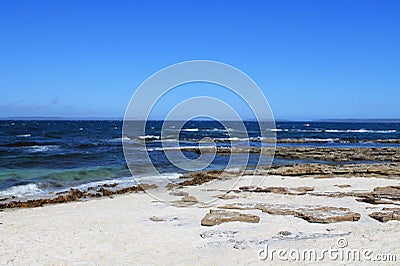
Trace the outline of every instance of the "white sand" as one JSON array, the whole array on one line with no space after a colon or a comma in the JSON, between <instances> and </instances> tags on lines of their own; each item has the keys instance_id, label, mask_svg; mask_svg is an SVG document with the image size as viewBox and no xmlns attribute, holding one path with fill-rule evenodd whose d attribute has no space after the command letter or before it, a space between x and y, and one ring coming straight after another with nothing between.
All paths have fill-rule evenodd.
<instances>
[{"instance_id":1,"label":"white sand","mask_svg":"<svg viewBox=\"0 0 400 266\"><path fill-rule=\"evenodd\" d=\"M0 263L25 264L165 264L195 265L266 264L272 262L259 260L258 251L266 245L270 248L300 249L313 248L319 251L330 247L337 248L338 239L343 238L349 243L347 248L363 250L367 248L373 252L372 258L377 253L397 254L397 265L400 260L400 221L390 221L382 224L367 215L384 207L395 207L391 205L374 205L358 202L349 197L341 198L333 198L307 195L301 196L266 193L240 193L237 199L215 201L209 204L199 203L189 207L178 207L155 201L152 197L143 193L135 193L111 198L46 206L40 208L7 210L0 213ZM256 210L247 211L237 210L243 213L251 213L260 216L260 223L231 222L209 227L201 226L200 221L209 210L221 205L235 202L252 202L283 203L297 205L318 205L347 207L362 214L360 221L325 224L310 223L302 219L291 216L272 215ZM315 191L329 191L372 190L375 186L399 185L400 181L370 178L342 178L322 179L275 177L266 178L264 185L293 187L300 186L315 186ZM215 181L199 186L182 189L202 201L207 201L213 196L222 194L232 181ZM343 189L333 186L337 184L349 184L353 187ZM279 235L279 231L288 230L293 234L284 237ZM167 220L156 222L150 220L153 215ZM243 179L237 186L247 184L249 179ZM336 264L354 264L338 260ZM284 263L275 257L274 263L280 264ZM325 263L332 264L332 260L326 258ZM396 265L395 261L384 265ZM170 197L177 200L181 197ZM295 262L301 264L310 262Z\"/></svg>"}]
</instances>

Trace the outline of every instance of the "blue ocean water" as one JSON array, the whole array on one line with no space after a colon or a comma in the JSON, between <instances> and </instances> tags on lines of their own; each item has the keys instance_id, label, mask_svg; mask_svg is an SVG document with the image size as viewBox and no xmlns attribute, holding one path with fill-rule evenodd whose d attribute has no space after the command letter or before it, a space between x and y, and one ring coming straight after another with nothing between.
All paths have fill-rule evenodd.
<instances>
[{"instance_id":1,"label":"blue ocean water","mask_svg":"<svg viewBox=\"0 0 400 266\"><path fill-rule=\"evenodd\" d=\"M0 124L0 196L21 195L27 195L87 184L91 182L100 182L106 180L125 179L131 182L130 173L126 165L121 141L146 141L147 149L154 163L159 171L166 174L175 174L181 171L170 164L163 153L160 140L160 132L164 121L151 121L147 122L145 135L135 136L122 136L122 121L69 121L59 120L55 121L35 120L2 120ZM276 122L276 133L278 140L287 139L297 140L305 139L307 143L277 143L277 145L348 147L370 147L393 146L400 147L400 144L376 142L377 140L394 139L400 139L400 123L357 123L335 122ZM229 128L225 128L217 121L188 121L179 133L180 146L197 146L200 140L206 137L212 139L220 146L230 145L230 143L250 140L250 145L258 146L263 145L259 128L256 122L249 121L245 122L247 139L236 138L231 137ZM226 166L227 160L226 156L217 156L208 169L220 169ZM186 152L187 158L196 158L197 154L193 152ZM147 169L141 169L139 164L137 170L138 174L145 175ZM284 160L275 160L274 163L289 163ZM169 130L173 131L174 127L170 125ZM248 164L252 164L251 157Z\"/></svg>"}]
</instances>

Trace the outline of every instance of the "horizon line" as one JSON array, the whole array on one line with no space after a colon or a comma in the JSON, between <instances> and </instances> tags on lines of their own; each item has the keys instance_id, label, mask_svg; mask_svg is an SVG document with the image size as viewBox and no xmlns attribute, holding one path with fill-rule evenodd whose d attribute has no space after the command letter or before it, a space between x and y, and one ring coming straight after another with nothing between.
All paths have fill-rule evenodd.
<instances>
[{"instance_id":1,"label":"horizon line","mask_svg":"<svg viewBox=\"0 0 400 266\"><path fill-rule=\"evenodd\" d=\"M52 117L40 116L18 116L14 117L0 117L0 120L26 120L45 120L49 121L51 120L70 121L74 120L99 121L124 121L124 118L118 117L98 117L94 116L88 117L68 117L56 116ZM305 118L299 119L294 119L278 118L273 121L282 122L342 122L340 121L349 122L365 121L374 122L400 122L400 118L323 118L309 119ZM234 119L224 119L220 121L258 121L254 119L244 119L240 120ZM149 121L166 121L163 119L152 118L154 119L147 119ZM211 119L193 119L196 121L214 121ZM142 121L146 119L127 119L129 121ZM186 121L179 119L171 119L167 121ZM263 121L269 121L267 120L260 120Z\"/></svg>"}]
</instances>

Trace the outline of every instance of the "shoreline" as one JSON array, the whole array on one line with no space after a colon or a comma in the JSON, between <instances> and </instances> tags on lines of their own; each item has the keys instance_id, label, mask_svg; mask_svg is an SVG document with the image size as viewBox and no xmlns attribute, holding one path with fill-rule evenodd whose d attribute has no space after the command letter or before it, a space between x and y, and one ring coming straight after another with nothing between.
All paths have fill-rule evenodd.
<instances>
[{"instance_id":1,"label":"shoreline","mask_svg":"<svg viewBox=\"0 0 400 266\"><path fill-rule=\"evenodd\" d=\"M400 163L380 163L335 165L310 163L308 164L276 165L269 168L260 167L254 170L240 170L233 171L211 170L207 171L186 173L181 175L175 182L170 182L159 189L169 189L177 187L190 186L197 186L215 180L223 178L233 178L238 175L242 176L257 175L272 175L285 177L290 176L295 176L301 178L320 178L325 179L338 177L342 178L361 177L365 178L400 179ZM95 186L90 186L85 189L70 188L61 191L36 198L26 199L18 199L14 197L5 197L0 199L0 211L6 209L23 208L42 207L43 205L65 203L83 200L88 200L105 197L112 197L116 195L141 192L150 189L158 189L161 183L140 183L132 186L119 187L119 182L111 181L107 183Z\"/></svg>"},{"instance_id":2,"label":"shoreline","mask_svg":"<svg viewBox=\"0 0 400 266\"><path fill-rule=\"evenodd\" d=\"M18 199L25 199L44 198L49 193L56 193L64 189L77 188L81 190L87 185L92 182L94 187L104 182L111 184L115 182L120 183L125 182L125 187L136 185L138 182L130 177L129 169L124 165L118 165L115 172L107 167L85 168L72 169L59 171L55 170L46 172L43 168L37 170L34 168L30 171L21 173L17 171L11 170L6 173L2 182L5 183L4 189L0 192L0 203L4 202L4 199L14 196ZM220 156L220 161L225 161L227 156L234 155L240 156L244 153L251 153L251 156L263 156L262 160L270 161L273 154L275 159L272 168L278 165L302 164L315 163L335 165L355 164L396 163L400 162L400 148L390 147L366 147L362 148L318 147L287 147L277 146L275 152L266 146L262 148L258 147L240 148L234 147L217 147L216 152L217 156ZM213 152L216 150L203 147L183 147L178 148L183 152L204 153ZM31 177L23 177L19 183L18 176L30 175L36 171L40 172ZM225 167L222 165L215 165L210 169L219 169ZM141 181L139 177L137 180L142 183L153 182L147 180ZM143 176L147 176L144 171ZM65 176L69 177L64 180Z\"/></svg>"}]
</instances>

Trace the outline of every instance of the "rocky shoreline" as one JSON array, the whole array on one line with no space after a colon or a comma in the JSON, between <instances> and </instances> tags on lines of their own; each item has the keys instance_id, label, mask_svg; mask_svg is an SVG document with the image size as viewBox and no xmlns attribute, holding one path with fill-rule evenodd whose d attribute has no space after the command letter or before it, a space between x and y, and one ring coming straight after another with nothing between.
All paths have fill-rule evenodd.
<instances>
[{"instance_id":1,"label":"rocky shoreline","mask_svg":"<svg viewBox=\"0 0 400 266\"><path fill-rule=\"evenodd\" d=\"M207 153L215 153L219 155L229 155L237 153L249 153L262 154L281 159L292 159L335 162L361 162L365 161L374 162L372 161L381 162L400 162L400 148L392 147L355 148L323 147L287 147L277 146L275 150L267 147L250 147L244 148L230 147L204 148L187 148L183 147L182 150L190 151L194 151L199 154L204 152Z\"/></svg>"},{"instance_id":2,"label":"rocky shoreline","mask_svg":"<svg viewBox=\"0 0 400 266\"><path fill-rule=\"evenodd\" d=\"M0 202L0 231L4 236L1 243L4 248L0 250L0 263L13 261L18 264L51 261L67 253L86 263L112 264L118 258L127 259L145 264L156 264L160 256L171 265L178 257L188 264L193 261L193 249L203 264L212 264L216 258L228 260L230 265L238 262L255 263L259 262L256 252L267 245L271 248L301 249L305 247L317 249L334 247L339 239L346 239L351 249L361 249L366 246L377 253L400 254L398 239L400 235L400 184L399 163L378 163L374 164L301 164L274 166L269 169L261 167L255 170L209 171L187 173L165 187L143 184L123 189L116 184L108 184L89 188L84 191L73 189L53 195L48 199L19 202ZM149 193L162 190L167 196L164 202L157 200L144 193L145 189ZM155 243L159 248L156 256L147 251L153 250ZM44 247L48 255L44 260L41 251ZM32 245L32 239L40 240L40 245ZM169 251L174 250L174 257Z\"/></svg>"},{"instance_id":3,"label":"rocky shoreline","mask_svg":"<svg viewBox=\"0 0 400 266\"><path fill-rule=\"evenodd\" d=\"M129 193L135 193L142 192L148 189L154 189L158 187L154 184L140 184L136 186L132 186L118 189L110 189L115 187L119 184L113 183L109 184L100 185L96 187L90 187L86 190L82 190L71 188L70 190L57 193L56 196L54 196L47 198L32 199L26 201L14 200L4 203L0 203L0 212L4 209L23 208L29 208L42 207L47 204L55 204L71 202L88 199L98 198L103 197L124 194ZM0 200L1 201L6 201L10 199L4 198Z\"/></svg>"},{"instance_id":4,"label":"rocky shoreline","mask_svg":"<svg viewBox=\"0 0 400 266\"><path fill-rule=\"evenodd\" d=\"M182 200L172 202L182 207L198 204L198 200L183 189L199 186L210 182L228 180L234 178L240 173L246 176L264 176L291 177L311 179L358 178L380 178L392 180L400 180L400 163L380 164L352 164L338 165L316 164L297 164L282 166L274 166L269 169L260 168L253 171L237 172L233 171L227 172L217 170L187 173L181 176L182 180L175 183L170 183L166 186L171 196L181 196ZM312 186L287 187L283 186L241 186L234 190L229 190L217 197L224 200L239 198L241 193L260 194L260 193L298 196L307 195L314 197L342 198L346 197L353 198L357 201L373 205L394 206L400 206L400 186L386 186L376 187L369 191L351 191L351 185L338 183L335 187L349 190L336 192L322 191L316 192ZM116 183L90 187L84 191L73 189L59 193L48 198L36 199L25 201L10 200L4 203L0 203L0 211L5 209L41 207L45 205L71 202L104 197L111 197L122 194L142 192L149 189L157 189L156 185L142 184L124 188L118 188ZM331 206L304 206L292 207L280 205L256 204L243 206L239 202L234 204L216 207L224 209L257 209L270 214L293 215L307 220L311 222L337 222L350 220L355 221L359 219L359 215L347 209L342 209ZM205 225L217 224L228 221L246 220L246 217L235 214L223 213L219 211L213 211L206 220ZM385 222L392 220L400 220L399 216L400 208L393 208L385 207L381 210L368 215L378 221Z\"/></svg>"}]
</instances>

